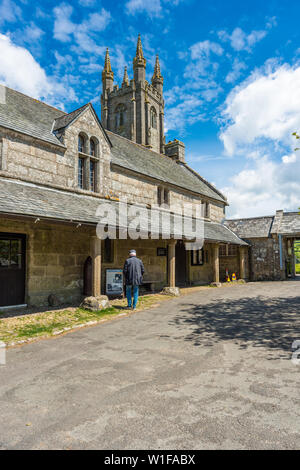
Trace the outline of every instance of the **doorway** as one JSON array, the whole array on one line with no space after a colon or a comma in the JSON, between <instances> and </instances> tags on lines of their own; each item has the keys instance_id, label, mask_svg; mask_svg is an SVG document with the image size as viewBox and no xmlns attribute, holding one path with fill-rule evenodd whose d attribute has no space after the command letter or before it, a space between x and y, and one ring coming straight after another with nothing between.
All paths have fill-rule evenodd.
<instances>
[{"instance_id":1,"label":"doorway","mask_svg":"<svg viewBox=\"0 0 300 470\"><path fill-rule=\"evenodd\" d=\"M175 250L175 272L176 286L184 286L186 283L186 251L184 242L181 240L179 240L176 245Z\"/></svg>"},{"instance_id":2,"label":"doorway","mask_svg":"<svg viewBox=\"0 0 300 470\"><path fill-rule=\"evenodd\" d=\"M294 243L293 251L294 253L294 263L295 271L295 275L300 281L300 240L295 240Z\"/></svg>"},{"instance_id":3,"label":"doorway","mask_svg":"<svg viewBox=\"0 0 300 470\"><path fill-rule=\"evenodd\" d=\"M0 306L20 305L24 304L25 294L25 266L26 244L26 235L2 233L0 233Z\"/></svg>"}]
</instances>

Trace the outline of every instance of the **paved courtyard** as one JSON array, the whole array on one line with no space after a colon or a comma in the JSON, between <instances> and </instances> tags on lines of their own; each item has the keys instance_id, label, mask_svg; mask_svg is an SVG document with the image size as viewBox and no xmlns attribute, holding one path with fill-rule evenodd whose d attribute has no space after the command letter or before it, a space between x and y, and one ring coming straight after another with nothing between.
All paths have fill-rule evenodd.
<instances>
[{"instance_id":1,"label":"paved courtyard","mask_svg":"<svg viewBox=\"0 0 300 470\"><path fill-rule=\"evenodd\" d=\"M300 367L291 363L291 343L300 337L300 282L288 282L260 283L204 290L164 303L157 308L114 320L100 326L86 328L67 335L7 350L7 366L0 366L0 449L241 449L300 448Z\"/></svg>"}]
</instances>

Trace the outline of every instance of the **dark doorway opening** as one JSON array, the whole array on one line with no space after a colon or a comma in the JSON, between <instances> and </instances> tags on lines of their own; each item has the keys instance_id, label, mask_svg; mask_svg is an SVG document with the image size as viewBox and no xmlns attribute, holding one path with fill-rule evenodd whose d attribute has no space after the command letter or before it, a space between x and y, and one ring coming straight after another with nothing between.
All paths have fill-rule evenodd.
<instances>
[{"instance_id":1,"label":"dark doorway opening","mask_svg":"<svg viewBox=\"0 0 300 470\"><path fill-rule=\"evenodd\" d=\"M0 306L7 306L24 304L25 294L25 281L26 241L26 235L15 234L11 233L0 233Z\"/></svg>"},{"instance_id":2,"label":"dark doorway opening","mask_svg":"<svg viewBox=\"0 0 300 470\"><path fill-rule=\"evenodd\" d=\"M87 296L91 296L92 294L92 258L89 256L86 260L84 264L84 268L83 285L83 294Z\"/></svg>"},{"instance_id":3,"label":"dark doorway opening","mask_svg":"<svg viewBox=\"0 0 300 470\"><path fill-rule=\"evenodd\" d=\"M176 257L175 266L176 286L184 286L186 283L186 251L184 242L181 240L179 240L176 245L175 250L175 259Z\"/></svg>"}]
</instances>

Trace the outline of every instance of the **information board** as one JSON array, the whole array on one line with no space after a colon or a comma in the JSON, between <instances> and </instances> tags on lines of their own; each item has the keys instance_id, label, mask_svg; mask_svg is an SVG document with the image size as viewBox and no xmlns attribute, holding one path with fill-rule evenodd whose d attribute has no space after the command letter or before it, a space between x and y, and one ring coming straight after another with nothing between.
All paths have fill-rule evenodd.
<instances>
[{"instance_id":1,"label":"information board","mask_svg":"<svg viewBox=\"0 0 300 470\"><path fill-rule=\"evenodd\" d=\"M106 269L106 295L122 295L123 293L123 273L122 269Z\"/></svg>"}]
</instances>

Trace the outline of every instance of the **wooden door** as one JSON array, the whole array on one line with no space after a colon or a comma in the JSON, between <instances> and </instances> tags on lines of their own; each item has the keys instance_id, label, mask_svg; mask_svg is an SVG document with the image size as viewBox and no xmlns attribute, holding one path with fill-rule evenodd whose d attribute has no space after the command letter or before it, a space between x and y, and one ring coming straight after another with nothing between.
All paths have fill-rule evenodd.
<instances>
[{"instance_id":1,"label":"wooden door","mask_svg":"<svg viewBox=\"0 0 300 470\"><path fill-rule=\"evenodd\" d=\"M24 304L25 290L25 271L26 239L26 235L14 234L0 233L0 306L19 305Z\"/></svg>"}]
</instances>

